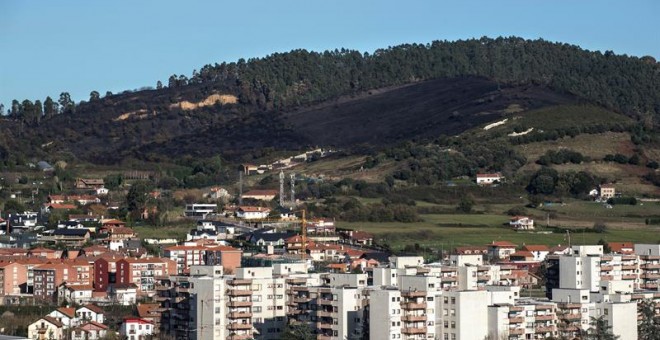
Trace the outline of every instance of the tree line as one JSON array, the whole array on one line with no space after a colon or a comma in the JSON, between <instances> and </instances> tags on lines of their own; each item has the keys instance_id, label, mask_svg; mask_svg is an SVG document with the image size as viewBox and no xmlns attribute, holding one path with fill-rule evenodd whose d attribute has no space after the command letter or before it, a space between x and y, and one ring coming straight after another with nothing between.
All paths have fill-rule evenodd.
<instances>
[{"instance_id":1,"label":"tree line","mask_svg":"<svg viewBox=\"0 0 660 340\"><path fill-rule=\"evenodd\" d=\"M480 76L494 79L504 85L537 84L545 85L560 91L573 94L624 113L641 115L660 112L660 69L655 59L647 56L642 58L605 52L592 52L573 45L512 37L484 38L453 41L435 41L425 44L405 44L377 50L371 54L345 49L317 52L301 49L283 53L275 53L263 58L240 59L236 62L208 64L193 72L189 79L186 75L171 75L166 86L159 80L155 88L181 88L192 85L223 83L238 95L241 103L252 104L264 109L281 109L372 89L443 77ZM52 99L47 103L14 100L8 111L12 117L34 122L52 114L76 111L76 106L67 92L63 92L56 104ZM101 98L96 90L90 93L90 102ZM215 90L213 85L198 88L201 92Z\"/></svg>"}]
</instances>

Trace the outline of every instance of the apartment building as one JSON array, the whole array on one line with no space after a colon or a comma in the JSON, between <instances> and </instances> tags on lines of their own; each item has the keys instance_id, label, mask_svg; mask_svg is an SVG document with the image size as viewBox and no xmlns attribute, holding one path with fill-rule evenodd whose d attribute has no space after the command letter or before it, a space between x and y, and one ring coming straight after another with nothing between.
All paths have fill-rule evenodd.
<instances>
[{"instance_id":1,"label":"apartment building","mask_svg":"<svg viewBox=\"0 0 660 340\"><path fill-rule=\"evenodd\" d=\"M9 295L17 295L21 293L21 287L24 287L27 283L27 270L24 266L16 262L5 262L0 264L0 296Z\"/></svg>"},{"instance_id":2,"label":"apartment building","mask_svg":"<svg viewBox=\"0 0 660 340\"><path fill-rule=\"evenodd\" d=\"M173 261L177 264L177 269L180 274L187 272L191 266L212 265L222 265L226 273L230 273L236 268L240 267L242 254L242 250L236 248L214 244L200 245L193 243L188 244L173 246L165 248L163 256Z\"/></svg>"},{"instance_id":3,"label":"apartment building","mask_svg":"<svg viewBox=\"0 0 660 340\"><path fill-rule=\"evenodd\" d=\"M554 337L558 335L557 324L557 305L553 303L545 301L526 300L511 304L495 304L488 307L488 332L491 339L499 339L504 338L512 340L535 339L544 339Z\"/></svg>"},{"instance_id":4,"label":"apartment building","mask_svg":"<svg viewBox=\"0 0 660 340\"><path fill-rule=\"evenodd\" d=\"M37 266L33 269L34 277L34 297L39 299L55 301L58 286L65 282L75 282L75 270L70 265L61 263L49 263L51 262Z\"/></svg>"},{"instance_id":5,"label":"apartment building","mask_svg":"<svg viewBox=\"0 0 660 340\"><path fill-rule=\"evenodd\" d=\"M140 259L134 258L124 258L116 262L116 283L123 284L134 283L138 288L138 294L142 294L153 295L155 288L156 277L168 276L176 274L176 264L170 259L153 257L155 258L144 258Z\"/></svg>"}]
</instances>

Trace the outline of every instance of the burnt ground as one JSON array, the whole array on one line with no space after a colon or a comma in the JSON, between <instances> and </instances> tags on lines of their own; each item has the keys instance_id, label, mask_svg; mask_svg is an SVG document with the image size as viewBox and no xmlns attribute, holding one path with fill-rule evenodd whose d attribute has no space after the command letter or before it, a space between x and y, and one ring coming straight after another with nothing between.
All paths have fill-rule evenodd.
<instances>
[{"instance_id":1,"label":"burnt ground","mask_svg":"<svg viewBox=\"0 0 660 340\"><path fill-rule=\"evenodd\" d=\"M455 135L479 125L500 119L510 105L515 104L526 110L551 105L573 103L578 100L570 95L559 94L547 88L533 85L499 88L496 82L481 78L468 77L464 78L433 80L352 98L344 98L313 107L284 114L285 120L307 139L318 145L332 145L344 147L363 143L377 145L416 138L427 138L442 135Z\"/></svg>"}]
</instances>

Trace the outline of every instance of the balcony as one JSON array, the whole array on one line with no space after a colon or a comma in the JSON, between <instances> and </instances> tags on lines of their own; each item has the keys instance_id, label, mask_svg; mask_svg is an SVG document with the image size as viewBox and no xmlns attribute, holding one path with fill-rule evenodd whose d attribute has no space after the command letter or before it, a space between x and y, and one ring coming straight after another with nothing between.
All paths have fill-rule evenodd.
<instances>
[{"instance_id":1,"label":"balcony","mask_svg":"<svg viewBox=\"0 0 660 340\"><path fill-rule=\"evenodd\" d=\"M252 306L252 302L250 301L231 301L227 302L227 304L228 307L250 307Z\"/></svg>"},{"instance_id":2,"label":"balcony","mask_svg":"<svg viewBox=\"0 0 660 340\"><path fill-rule=\"evenodd\" d=\"M545 321L552 320L554 319L554 315L538 315L535 317L535 321Z\"/></svg>"},{"instance_id":3,"label":"balcony","mask_svg":"<svg viewBox=\"0 0 660 340\"><path fill-rule=\"evenodd\" d=\"M234 319L251 318L253 314L250 312L231 312L228 314L228 318L230 319Z\"/></svg>"},{"instance_id":4,"label":"balcony","mask_svg":"<svg viewBox=\"0 0 660 340\"><path fill-rule=\"evenodd\" d=\"M231 289L227 291L227 292L229 296L251 296L253 291L247 290Z\"/></svg>"},{"instance_id":5,"label":"balcony","mask_svg":"<svg viewBox=\"0 0 660 340\"><path fill-rule=\"evenodd\" d=\"M425 315L417 315L419 316L413 315L407 315L402 317L402 321L407 322L424 322L427 320L427 316Z\"/></svg>"},{"instance_id":6,"label":"balcony","mask_svg":"<svg viewBox=\"0 0 660 340\"><path fill-rule=\"evenodd\" d=\"M522 316L518 316L514 317L510 317L509 320L509 324L516 324L524 322L524 317Z\"/></svg>"},{"instance_id":7,"label":"balcony","mask_svg":"<svg viewBox=\"0 0 660 340\"><path fill-rule=\"evenodd\" d=\"M189 287L185 287L177 286L175 290L177 291L175 292L182 293L190 293L190 289Z\"/></svg>"},{"instance_id":8,"label":"balcony","mask_svg":"<svg viewBox=\"0 0 660 340\"><path fill-rule=\"evenodd\" d=\"M246 323L231 323L226 327L230 330L251 330L252 328L252 324Z\"/></svg>"},{"instance_id":9,"label":"balcony","mask_svg":"<svg viewBox=\"0 0 660 340\"><path fill-rule=\"evenodd\" d=\"M480 281L489 281L491 280L491 276L489 275L479 275L478 277L477 275L477 280Z\"/></svg>"},{"instance_id":10,"label":"balcony","mask_svg":"<svg viewBox=\"0 0 660 340\"><path fill-rule=\"evenodd\" d=\"M630 265L623 265L621 266L622 270L635 270L637 269L637 265L633 264L628 264Z\"/></svg>"},{"instance_id":11,"label":"balcony","mask_svg":"<svg viewBox=\"0 0 660 340\"><path fill-rule=\"evenodd\" d=\"M645 273L640 276L644 279L660 279L660 274L656 273Z\"/></svg>"},{"instance_id":12,"label":"balcony","mask_svg":"<svg viewBox=\"0 0 660 340\"><path fill-rule=\"evenodd\" d=\"M602 275L600 276L601 280L608 281L614 280L613 275Z\"/></svg>"},{"instance_id":13,"label":"balcony","mask_svg":"<svg viewBox=\"0 0 660 340\"><path fill-rule=\"evenodd\" d=\"M401 308L407 310L413 310L422 309L426 309L427 305L425 302L418 303L408 302L403 302L405 303L401 303Z\"/></svg>"},{"instance_id":14,"label":"balcony","mask_svg":"<svg viewBox=\"0 0 660 340\"><path fill-rule=\"evenodd\" d=\"M296 296L293 298L293 302L296 303L306 303L312 300L311 299L309 296Z\"/></svg>"},{"instance_id":15,"label":"balcony","mask_svg":"<svg viewBox=\"0 0 660 340\"><path fill-rule=\"evenodd\" d=\"M324 335L320 334L317 336L317 340L331 340L333 339L332 336L328 335Z\"/></svg>"},{"instance_id":16,"label":"balcony","mask_svg":"<svg viewBox=\"0 0 660 340\"><path fill-rule=\"evenodd\" d=\"M447 276L449 277L441 277L441 282L455 282L457 281L457 277L451 277Z\"/></svg>"},{"instance_id":17,"label":"balcony","mask_svg":"<svg viewBox=\"0 0 660 340\"><path fill-rule=\"evenodd\" d=\"M538 333L543 333L552 332L556 331L556 330L555 326L539 326L535 328L535 332Z\"/></svg>"},{"instance_id":18,"label":"balcony","mask_svg":"<svg viewBox=\"0 0 660 340\"><path fill-rule=\"evenodd\" d=\"M251 279L231 279L233 280L228 280L227 283L229 285L249 285L253 282L252 281Z\"/></svg>"},{"instance_id":19,"label":"balcony","mask_svg":"<svg viewBox=\"0 0 660 340\"><path fill-rule=\"evenodd\" d=\"M525 329L523 328L512 328L514 329L509 329L509 334L512 335L524 335L525 333Z\"/></svg>"},{"instance_id":20,"label":"balcony","mask_svg":"<svg viewBox=\"0 0 660 340\"><path fill-rule=\"evenodd\" d=\"M578 313L568 313L566 314L562 314L558 317L561 319L568 320L578 320L582 318L582 315Z\"/></svg>"},{"instance_id":21,"label":"balcony","mask_svg":"<svg viewBox=\"0 0 660 340\"><path fill-rule=\"evenodd\" d=\"M641 268L646 269L660 269L660 264L648 263L650 264L646 264L640 265Z\"/></svg>"},{"instance_id":22,"label":"balcony","mask_svg":"<svg viewBox=\"0 0 660 340\"><path fill-rule=\"evenodd\" d=\"M402 328L402 331L400 331L404 334L426 334L427 330L426 331L426 327L419 327L417 328Z\"/></svg>"},{"instance_id":23,"label":"balcony","mask_svg":"<svg viewBox=\"0 0 660 340\"><path fill-rule=\"evenodd\" d=\"M319 299L318 302L319 305L332 305L333 300L325 299Z\"/></svg>"},{"instance_id":24,"label":"balcony","mask_svg":"<svg viewBox=\"0 0 660 340\"><path fill-rule=\"evenodd\" d=\"M317 316L320 317L331 317L333 316L333 312L329 311L317 310L316 313Z\"/></svg>"},{"instance_id":25,"label":"balcony","mask_svg":"<svg viewBox=\"0 0 660 340\"><path fill-rule=\"evenodd\" d=\"M426 292L424 291L408 291L406 292L402 292L401 295L403 297L415 298L418 297L426 297Z\"/></svg>"},{"instance_id":26,"label":"balcony","mask_svg":"<svg viewBox=\"0 0 660 340\"><path fill-rule=\"evenodd\" d=\"M320 329L331 329L333 325L331 321L320 321L316 323L317 328Z\"/></svg>"},{"instance_id":27,"label":"balcony","mask_svg":"<svg viewBox=\"0 0 660 340\"><path fill-rule=\"evenodd\" d=\"M307 280L306 278L288 278L290 279L286 279L286 283L294 285L297 284L306 284Z\"/></svg>"},{"instance_id":28,"label":"balcony","mask_svg":"<svg viewBox=\"0 0 660 340\"><path fill-rule=\"evenodd\" d=\"M247 340L252 339L254 338L252 334L232 334L234 335L229 335L227 338L227 340Z\"/></svg>"},{"instance_id":29,"label":"balcony","mask_svg":"<svg viewBox=\"0 0 660 340\"><path fill-rule=\"evenodd\" d=\"M633 280L637 279L637 275L633 274L625 274L627 275L622 275L622 279L625 280Z\"/></svg>"},{"instance_id":30,"label":"balcony","mask_svg":"<svg viewBox=\"0 0 660 340\"><path fill-rule=\"evenodd\" d=\"M600 269L602 270L600 271L611 271L613 270L613 266L611 265L601 265Z\"/></svg>"}]
</instances>

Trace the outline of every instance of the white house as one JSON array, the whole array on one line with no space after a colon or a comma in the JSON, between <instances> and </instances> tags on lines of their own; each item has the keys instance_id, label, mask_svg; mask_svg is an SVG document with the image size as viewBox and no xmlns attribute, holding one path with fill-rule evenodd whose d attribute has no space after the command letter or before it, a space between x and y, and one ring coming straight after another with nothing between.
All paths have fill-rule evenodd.
<instances>
[{"instance_id":1,"label":"white house","mask_svg":"<svg viewBox=\"0 0 660 340\"><path fill-rule=\"evenodd\" d=\"M83 304L89 302L92 298L92 293L93 289L92 285L75 285L64 283L58 287L58 303L66 302L70 303Z\"/></svg>"},{"instance_id":2,"label":"white house","mask_svg":"<svg viewBox=\"0 0 660 340\"><path fill-rule=\"evenodd\" d=\"M496 182L501 182L503 177L502 177L500 173L493 173L489 174L477 174L476 177L476 183L480 185L490 185L495 183Z\"/></svg>"},{"instance_id":3,"label":"white house","mask_svg":"<svg viewBox=\"0 0 660 340\"><path fill-rule=\"evenodd\" d=\"M509 225L514 229L519 230L533 230L534 228L534 220L526 216L515 216L510 219Z\"/></svg>"},{"instance_id":4,"label":"white house","mask_svg":"<svg viewBox=\"0 0 660 340\"><path fill-rule=\"evenodd\" d=\"M153 323L147 320L140 318L126 318L121 325L120 330L120 334L130 340L135 340L144 339L148 336L153 335L154 328Z\"/></svg>"},{"instance_id":5,"label":"white house","mask_svg":"<svg viewBox=\"0 0 660 340\"><path fill-rule=\"evenodd\" d=\"M111 284L109 288L108 294L108 298L117 303L126 306L130 305L135 304L137 297L137 285L133 283L126 284Z\"/></svg>"},{"instance_id":6,"label":"white house","mask_svg":"<svg viewBox=\"0 0 660 340\"><path fill-rule=\"evenodd\" d=\"M44 316L34 322L28 326L28 338L33 339L63 339L64 335L64 327L62 323L55 319L49 316Z\"/></svg>"},{"instance_id":7,"label":"white house","mask_svg":"<svg viewBox=\"0 0 660 340\"><path fill-rule=\"evenodd\" d=\"M96 189L96 194L100 196L103 195L108 195L109 191L108 189L104 187L99 187L101 188Z\"/></svg>"},{"instance_id":8,"label":"white house","mask_svg":"<svg viewBox=\"0 0 660 340\"><path fill-rule=\"evenodd\" d=\"M88 304L80 307L76 310L76 317L81 323L85 321L90 321L102 324L104 323L104 311L99 307L92 304Z\"/></svg>"},{"instance_id":9,"label":"white house","mask_svg":"<svg viewBox=\"0 0 660 340\"><path fill-rule=\"evenodd\" d=\"M107 336L108 328L107 326L96 322L90 321L72 329L70 340L91 340L102 339Z\"/></svg>"},{"instance_id":10,"label":"white house","mask_svg":"<svg viewBox=\"0 0 660 340\"><path fill-rule=\"evenodd\" d=\"M76 321L75 308L69 307L60 307L47 314L47 316L52 318L62 324L64 328L68 328L74 325Z\"/></svg>"},{"instance_id":11,"label":"white house","mask_svg":"<svg viewBox=\"0 0 660 340\"><path fill-rule=\"evenodd\" d=\"M236 216L239 218L248 220L253 219L263 219L267 218L270 213L270 209L264 207L244 206L240 206L236 211Z\"/></svg>"}]
</instances>

